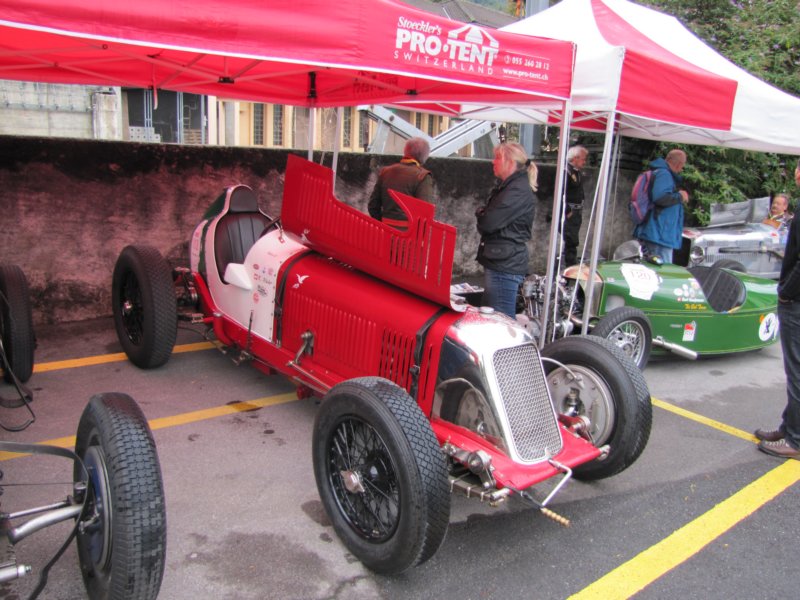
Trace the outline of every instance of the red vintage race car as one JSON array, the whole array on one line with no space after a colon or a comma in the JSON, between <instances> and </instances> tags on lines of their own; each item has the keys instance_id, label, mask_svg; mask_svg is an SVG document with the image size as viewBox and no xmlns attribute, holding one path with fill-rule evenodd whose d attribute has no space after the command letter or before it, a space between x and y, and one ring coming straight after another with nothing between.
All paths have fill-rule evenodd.
<instances>
[{"instance_id":1,"label":"red vintage race car","mask_svg":"<svg viewBox=\"0 0 800 600\"><path fill-rule=\"evenodd\" d=\"M113 273L113 309L118 338L130 360L144 369L165 364L174 348L178 320L204 324L212 338L239 362L248 361L266 372L280 372L296 383L299 395L322 397L314 427L313 461L319 494L336 531L350 551L376 573L396 573L427 560L438 550L448 526L451 493L457 491L493 505L516 493L558 521L566 521L546 507L569 478L600 479L630 467L644 449L652 426L649 390L638 368L608 340L588 337L565 337L541 349L521 325L489 309L468 306L450 293L456 229L433 220L433 206L405 195L394 196L409 216L408 231L397 231L334 198L332 170L291 155L286 168L282 214L278 220L261 213L253 190L241 185L227 189L193 231L190 267L171 270L156 248L130 245L122 250ZM555 476L559 484L545 497L538 499L532 487Z\"/></svg>"}]
</instances>

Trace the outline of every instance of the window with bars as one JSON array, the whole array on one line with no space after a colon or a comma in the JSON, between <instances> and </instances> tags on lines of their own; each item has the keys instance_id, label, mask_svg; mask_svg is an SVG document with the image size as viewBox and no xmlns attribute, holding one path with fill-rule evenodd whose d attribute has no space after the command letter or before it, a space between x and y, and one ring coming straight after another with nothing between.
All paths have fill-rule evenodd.
<instances>
[{"instance_id":1,"label":"window with bars","mask_svg":"<svg viewBox=\"0 0 800 600\"><path fill-rule=\"evenodd\" d=\"M433 115L429 115L428 118L428 123L427 132L429 136L434 137L435 133L434 130L435 118Z\"/></svg>"},{"instance_id":2,"label":"window with bars","mask_svg":"<svg viewBox=\"0 0 800 600\"><path fill-rule=\"evenodd\" d=\"M264 117L265 105L257 103L253 105L253 144L255 145L264 146Z\"/></svg>"},{"instance_id":3,"label":"window with bars","mask_svg":"<svg viewBox=\"0 0 800 600\"><path fill-rule=\"evenodd\" d=\"M360 147L367 151L369 144L369 118L366 111L359 111L359 143Z\"/></svg>"},{"instance_id":4,"label":"window with bars","mask_svg":"<svg viewBox=\"0 0 800 600\"><path fill-rule=\"evenodd\" d=\"M273 143L274 146L283 146L283 135L284 113L284 106L277 104L273 106L273 117L272 121L273 129L272 133Z\"/></svg>"},{"instance_id":5,"label":"window with bars","mask_svg":"<svg viewBox=\"0 0 800 600\"><path fill-rule=\"evenodd\" d=\"M344 107L342 115L342 148L348 148L352 147L352 107Z\"/></svg>"},{"instance_id":6,"label":"window with bars","mask_svg":"<svg viewBox=\"0 0 800 600\"><path fill-rule=\"evenodd\" d=\"M415 114L415 125L417 129L422 130L423 124L422 120L423 122L422 114L418 112L418 113Z\"/></svg>"}]
</instances>

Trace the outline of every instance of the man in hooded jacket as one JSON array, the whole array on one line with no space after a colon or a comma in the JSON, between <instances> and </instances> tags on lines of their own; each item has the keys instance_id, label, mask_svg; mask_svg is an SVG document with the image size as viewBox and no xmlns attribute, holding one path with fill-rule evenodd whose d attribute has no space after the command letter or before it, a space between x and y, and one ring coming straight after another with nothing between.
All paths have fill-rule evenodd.
<instances>
[{"instance_id":1,"label":"man in hooded jacket","mask_svg":"<svg viewBox=\"0 0 800 600\"><path fill-rule=\"evenodd\" d=\"M634 237L642 242L645 255L659 257L663 263L672 263L673 250L681 248L684 217L684 205L689 201L688 193L682 187L682 178L680 174L686 163L687 158L684 150L672 149L664 159L656 159L648 165L653 172L653 179L651 185L651 196L654 206L645 220L634 228Z\"/></svg>"}]
</instances>

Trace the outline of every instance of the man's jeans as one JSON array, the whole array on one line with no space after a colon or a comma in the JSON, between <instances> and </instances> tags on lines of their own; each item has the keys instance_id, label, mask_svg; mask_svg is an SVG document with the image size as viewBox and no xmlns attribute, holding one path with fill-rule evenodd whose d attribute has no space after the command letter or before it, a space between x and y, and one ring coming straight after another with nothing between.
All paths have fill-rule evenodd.
<instances>
[{"instance_id":1,"label":"man's jeans","mask_svg":"<svg viewBox=\"0 0 800 600\"><path fill-rule=\"evenodd\" d=\"M785 303L778 302L778 314L780 326L780 335L787 385L787 404L782 416L781 430L785 433L785 438L788 443L795 448L800 448L800 301L794 301Z\"/></svg>"},{"instance_id":2,"label":"man's jeans","mask_svg":"<svg viewBox=\"0 0 800 600\"><path fill-rule=\"evenodd\" d=\"M482 306L489 306L512 317L515 317L516 311L516 302L518 290L520 285L524 279L523 275L505 273L485 268L484 290L482 302Z\"/></svg>"},{"instance_id":3,"label":"man's jeans","mask_svg":"<svg viewBox=\"0 0 800 600\"><path fill-rule=\"evenodd\" d=\"M664 246L645 240L641 240L645 256L659 256L662 260L664 264L672 263L673 253L673 248Z\"/></svg>"}]
</instances>

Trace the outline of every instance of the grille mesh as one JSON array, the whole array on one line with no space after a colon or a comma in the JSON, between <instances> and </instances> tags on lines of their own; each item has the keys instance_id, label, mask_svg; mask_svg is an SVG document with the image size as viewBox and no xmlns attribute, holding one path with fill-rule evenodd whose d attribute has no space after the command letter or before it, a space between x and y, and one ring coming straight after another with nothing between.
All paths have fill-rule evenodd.
<instances>
[{"instance_id":1,"label":"grille mesh","mask_svg":"<svg viewBox=\"0 0 800 600\"><path fill-rule=\"evenodd\" d=\"M548 455L553 456L560 452L562 444L557 422L549 398L544 373L538 358L538 351L534 345L527 344L498 350L494 355L493 362L502 399L509 421L514 445L521 459L532 462L545 459Z\"/></svg>"}]
</instances>

